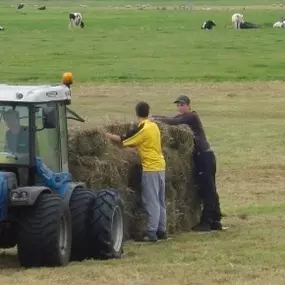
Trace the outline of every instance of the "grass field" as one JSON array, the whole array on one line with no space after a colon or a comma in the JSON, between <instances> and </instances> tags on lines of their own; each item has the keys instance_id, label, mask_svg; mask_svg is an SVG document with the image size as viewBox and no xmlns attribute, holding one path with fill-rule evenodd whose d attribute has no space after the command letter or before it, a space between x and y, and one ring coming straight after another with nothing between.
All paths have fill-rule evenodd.
<instances>
[{"instance_id":1,"label":"grass field","mask_svg":"<svg viewBox=\"0 0 285 285\"><path fill-rule=\"evenodd\" d=\"M233 32L230 21L233 11L210 10L190 11L174 11L172 7L180 5L176 1L168 11L156 11L156 5L148 10L127 9L121 4L118 10L105 3L105 8L101 6L82 8L78 5L69 6L59 5L57 1L45 2L48 11L38 11L32 4L19 13L9 5L0 4L1 25L8 30L1 33L0 65L2 70L1 81L18 82L57 82L63 71L72 70L77 82L106 82L113 81L160 82L171 81L175 82L204 81L210 80L214 81L283 80L283 64L285 56L281 47L285 44L282 30L273 29L271 25L283 15L283 9L254 10L250 9L243 12L247 20L263 25L265 29ZM68 14L72 9L83 13L86 26L85 30L76 30L72 32L67 29L68 23ZM205 32L200 29L201 24L208 18L217 21L217 30L212 32ZM159 6L170 6L164 3Z\"/></svg>"},{"instance_id":2,"label":"grass field","mask_svg":"<svg viewBox=\"0 0 285 285\"><path fill-rule=\"evenodd\" d=\"M22 270L18 266L15 251L6 251L0 258L0 282L7 285L18 283L25 285L40 284L44 285L57 284L143 285L152 284L158 285L223 284L280 285L285 283L285 240L284 143L285 91L284 82L284 30L272 30L271 25L285 14L284 8L273 7L270 1L252 1L252 6L243 11L247 20L263 25L265 29L238 32L229 27L232 11L222 10L225 1L196 1L195 11L159 11L155 8L150 10L125 9L123 0L109 8L110 2L88 2L88 8L80 8L81 1L32 1L28 3L44 3L49 10L39 13L31 4L22 14L15 11L10 2L0 2L0 22L7 30L0 33L1 82L58 82L63 71L73 71L75 79L73 90L73 109L84 115L89 126L102 122L107 117L124 119L133 117L133 107L137 100L144 99L150 103L154 114L174 114L176 110L171 101L182 92L189 94L193 102L193 108L199 112L218 160L218 171L217 180L223 212L227 215L223 223L230 227L227 231L202 235L190 233L177 236L172 240L154 245L141 245L127 243L123 260L107 261L88 261L81 263L71 263L67 268ZM67 15L71 10L82 12L86 23L86 30L67 31ZM206 32L200 30L200 26L207 18L214 18L218 25L216 31ZM155 1L161 6L185 4L177 1L170 3ZM204 3L214 6L208 11L202 10ZM237 5L233 2L226 5L243 7L244 2Z\"/></svg>"}]
</instances>

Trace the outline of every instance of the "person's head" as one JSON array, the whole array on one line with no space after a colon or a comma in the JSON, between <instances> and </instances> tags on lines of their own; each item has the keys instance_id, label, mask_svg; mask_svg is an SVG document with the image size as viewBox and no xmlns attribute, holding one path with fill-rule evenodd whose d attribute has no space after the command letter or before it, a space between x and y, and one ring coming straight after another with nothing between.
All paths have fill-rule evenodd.
<instances>
[{"instance_id":1,"label":"person's head","mask_svg":"<svg viewBox=\"0 0 285 285\"><path fill-rule=\"evenodd\" d=\"M19 112L11 109L3 113L3 118L8 128L14 133L15 133L19 132L20 128L20 125Z\"/></svg>"},{"instance_id":2,"label":"person's head","mask_svg":"<svg viewBox=\"0 0 285 285\"><path fill-rule=\"evenodd\" d=\"M138 102L135 108L136 112L136 116L140 119L145 119L149 117L150 107L147 102L142 101L140 102Z\"/></svg>"},{"instance_id":3,"label":"person's head","mask_svg":"<svg viewBox=\"0 0 285 285\"><path fill-rule=\"evenodd\" d=\"M175 102L174 100L175 105L176 103L178 108L179 113L183 114L189 112L190 108L190 100L188 96L184 95L180 95L176 100Z\"/></svg>"}]
</instances>

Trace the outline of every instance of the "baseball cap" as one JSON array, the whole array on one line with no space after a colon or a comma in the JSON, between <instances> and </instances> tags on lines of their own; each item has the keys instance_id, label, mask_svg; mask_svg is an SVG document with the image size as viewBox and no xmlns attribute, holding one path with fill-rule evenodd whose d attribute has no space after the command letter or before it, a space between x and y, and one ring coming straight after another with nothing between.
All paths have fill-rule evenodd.
<instances>
[{"instance_id":1,"label":"baseball cap","mask_svg":"<svg viewBox=\"0 0 285 285\"><path fill-rule=\"evenodd\" d=\"M176 100L176 101L173 102L176 103L180 103L189 105L190 103L190 98L188 96L184 95L180 95Z\"/></svg>"}]
</instances>

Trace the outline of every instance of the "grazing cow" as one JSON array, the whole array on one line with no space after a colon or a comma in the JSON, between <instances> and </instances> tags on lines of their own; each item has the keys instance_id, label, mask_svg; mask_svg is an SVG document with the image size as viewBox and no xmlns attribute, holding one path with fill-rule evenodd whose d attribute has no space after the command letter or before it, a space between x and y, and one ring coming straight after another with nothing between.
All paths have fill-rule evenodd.
<instances>
[{"instance_id":1,"label":"grazing cow","mask_svg":"<svg viewBox=\"0 0 285 285\"><path fill-rule=\"evenodd\" d=\"M202 24L201 29L210 30L214 28L215 26L216 28L216 26L215 22L211 20L208 20L206 21Z\"/></svg>"},{"instance_id":2,"label":"grazing cow","mask_svg":"<svg viewBox=\"0 0 285 285\"><path fill-rule=\"evenodd\" d=\"M236 13L232 15L232 23L234 27L234 28L239 29L240 29L241 22L242 23L244 23L244 18L242 14Z\"/></svg>"},{"instance_id":3,"label":"grazing cow","mask_svg":"<svg viewBox=\"0 0 285 285\"><path fill-rule=\"evenodd\" d=\"M245 22L240 24L240 29L257 29L261 28L261 26L250 22L246 22L245 20Z\"/></svg>"},{"instance_id":4,"label":"grazing cow","mask_svg":"<svg viewBox=\"0 0 285 285\"><path fill-rule=\"evenodd\" d=\"M84 28L85 25L83 21L82 15L79 13L70 13L69 16L70 23L69 24L69 28L76 26L81 26L79 27Z\"/></svg>"},{"instance_id":5,"label":"grazing cow","mask_svg":"<svg viewBox=\"0 0 285 285\"><path fill-rule=\"evenodd\" d=\"M25 3L20 3L17 8L17 10L19 10L23 9L25 5L23 4Z\"/></svg>"}]
</instances>

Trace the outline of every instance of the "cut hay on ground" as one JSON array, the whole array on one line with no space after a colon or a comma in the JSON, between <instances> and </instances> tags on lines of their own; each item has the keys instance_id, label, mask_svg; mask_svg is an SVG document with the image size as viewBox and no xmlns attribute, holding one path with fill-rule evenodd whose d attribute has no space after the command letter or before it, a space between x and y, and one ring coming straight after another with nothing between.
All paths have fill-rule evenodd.
<instances>
[{"instance_id":1,"label":"cut hay on ground","mask_svg":"<svg viewBox=\"0 0 285 285\"><path fill-rule=\"evenodd\" d=\"M145 214L141 206L140 193L140 160L138 154L134 148L124 148L119 145L105 140L104 133L106 131L121 135L123 135L133 126L130 124L113 124L101 128L85 130L71 130L70 135L70 170L75 180L86 182L89 188L96 189L115 188L119 190L125 202L126 214L128 226L127 234L127 238L133 238L143 230L145 230ZM162 136L163 149L167 165L166 176L167 213L168 221L168 231L171 233L188 230L197 222L200 214L200 204L192 178L192 161L193 135L188 127L174 127L158 123Z\"/></svg>"}]
</instances>

